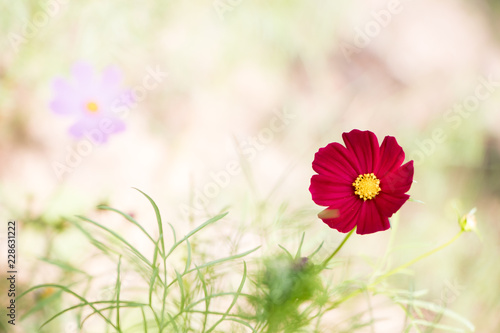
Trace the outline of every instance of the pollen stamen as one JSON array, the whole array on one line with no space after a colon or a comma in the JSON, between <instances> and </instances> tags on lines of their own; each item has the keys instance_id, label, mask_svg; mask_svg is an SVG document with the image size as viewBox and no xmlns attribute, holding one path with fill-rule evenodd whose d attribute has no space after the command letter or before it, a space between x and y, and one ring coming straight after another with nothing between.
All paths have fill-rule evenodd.
<instances>
[{"instance_id":1,"label":"pollen stamen","mask_svg":"<svg viewBox=\"0 0 500 333\"><path fill-rule=\"evenodd\" d=\"M369 199L373 199L381 190L380 185L380 180L372 173L363 174L359 175L353 183L354 189L354 193L358 196L365 201Z\"/></svg>"},{"instance_id":2,"label":"pollen stamen","mask_svg":"<svg viewBox=\"0 0 500 333\"><path fill-rule=\"evenodd\" d=\"M99 111L98 110L99 108L97 103L92 101L90 103L89 101L86 105L87 110L91 113L95 113Z\"/></svg>"}]
</instances>

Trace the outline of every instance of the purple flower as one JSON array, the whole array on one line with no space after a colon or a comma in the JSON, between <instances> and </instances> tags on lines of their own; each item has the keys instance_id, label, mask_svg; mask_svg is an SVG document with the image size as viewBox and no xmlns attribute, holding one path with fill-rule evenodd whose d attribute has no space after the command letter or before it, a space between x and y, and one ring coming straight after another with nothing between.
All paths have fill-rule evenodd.
<instances>
[{"instance_id":1,"label":"purple flower","mask_svg":"<svg viewBox=\"0 0 500 333\"><path fill-rule=\"evenodd\" d=\"M110 134L120 132L125 129L125 123L120 119L120 115L116 111L118 105L125 103L131 103L130 94L120 87L121 78L121 74L117 69L111 68L105 69L101 76L95 75L94 71L90 65L83 63L77 63L72 70L72 80L56 79L53 84L54 90L54 96L50 104L51 109L57 114L64 115L69 115L75 118L75 122L69 129L69 133L76 138L89 137L97 144L106 142Z\"/></svg>"}]
</instances>

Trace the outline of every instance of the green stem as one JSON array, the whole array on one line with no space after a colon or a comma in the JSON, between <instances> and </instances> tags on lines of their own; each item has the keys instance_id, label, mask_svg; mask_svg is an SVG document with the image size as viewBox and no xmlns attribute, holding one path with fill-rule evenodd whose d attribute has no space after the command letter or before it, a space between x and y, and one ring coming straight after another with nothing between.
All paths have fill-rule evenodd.
<instances>
[{"instance_id":1,"label":"green stem","mask_svg":"<svg viewBox=\"0 0 500 333\"><path fill-rule=\"evenodd\" d=\"M339 302L335 304L335 307L344 302L356 296L366 290L370 290L379 283L386 278L402 270L427 257L445 248L451 244L461 236L464 231L462 229L459 233L454 236L451 240L440 246L402 265L388 272L383 275L378 277L373 283L369 284L366 288L358 289L348 295ZM350 235L349 233L344 241L334 253L328 260L330 260L333 256L340 248ZM331 308L327 309L330 310Z\"/></svg>"},{"instance_id":2,"label":"green stem","mask_svg":"<svg viewBox=\"0 0 500 333\"><path fill-rule=\"evenodd\" d=\"M461 234L465 231L461 230L459 233L454 236L451 240L444 244L430 251L425 253L418 257L392 270L377 278L373 283L368 286L368 288L372 287L379 283L386 278L404 269L425 258L445 248L451 244L461 236Z\"/></svg>"},{"instance_id":3,"label":"green stem","mask_svg":"<svg viewBox=\"0 0 500 333\"><path fill-rule=\"evenodd\" d=\"M328 263L341 249L346 242L356 229L356 227L354 227L345 237L343 240L332 254L326 259L325 259L321 265L322 268L325 268Z\"/></svg>"}]
</instances>

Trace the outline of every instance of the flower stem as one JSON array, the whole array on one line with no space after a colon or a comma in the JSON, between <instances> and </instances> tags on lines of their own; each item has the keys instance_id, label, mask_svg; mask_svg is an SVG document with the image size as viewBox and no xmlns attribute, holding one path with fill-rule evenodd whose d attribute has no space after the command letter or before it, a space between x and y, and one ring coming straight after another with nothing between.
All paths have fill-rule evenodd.
<instances>
[{"instance_id":1,"label":"flower stem","mask_svg":"<svg viewBox=\"0 0 500 333\"><path fill-rule=\"evenodd\" d=\"M373 282L364 288L358 289L349 294L336 304L334 305L336 306L356 296L364 291L368 291L370 290L379 283L386 278L404 269L425 258L445 248L451 244L461 236L464 231L462 229L459 233L454 236L451 240L432 250L392 270L380 276ZM342 243L328 260L330 260L334 255L342 246L350 235L348 234ZM327 260L324 262L327 263ZM331 308L327 309L330 310Z\"/></svg>"},{"instance_id":2,"label":"flower stem","mask_svg":"<svg viewBox=\"0 0 500 333\"><path fill-rule=\"evenodd\" d=\"M430 251L425 253L414 259L380 276L372 283L368 286L368 288L372 287L379 283L386 278L404 269L425 258L445 248L454 242L454 241L458 239L464 231L462 229L460 232L455 235L452 239L438 247Z\"/></svg>"},{"instance_id":3,"label":"flower stem","mask_svg":"<svg viewBox=\"0 0 500 333\"><path fill-rule=\"evenodd\" d=\"M343 240L332 254L326 259L322 262L321 267L324 268L325 268L328 263L341 249L346 242L356 229L356 227L354 227L345 237Z\"/></svg>"}]
</instances>

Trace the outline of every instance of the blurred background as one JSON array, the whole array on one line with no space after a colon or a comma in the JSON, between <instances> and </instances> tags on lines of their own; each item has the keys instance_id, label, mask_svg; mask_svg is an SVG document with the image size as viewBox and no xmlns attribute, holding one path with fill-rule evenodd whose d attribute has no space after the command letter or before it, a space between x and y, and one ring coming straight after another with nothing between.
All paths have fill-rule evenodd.
<instances>
[{"instance_id":1,"label":"blurred background","mask_svg":"<svg viewBox=\"0 0 500 333\"><path fill-rule=\"evenodd\" d=\"M0 2L0 220L18 220L19 289L61 278L58 272L38 263L38 258L56 258L78 265L89 244L63 220L77 214L95 217L133 235L116 216L104 216L94 208L101 202L132 214L147 226L155 226L154 212L133 186L154 198L166 219L182 234L214 213L230 211L228 219L216 226L214 245L229 250L237 232L242 249L263 241L264 248L275 248L278 242L294 247L306 230L306 248L313 249L324 239L326 250L334 249L343 237L315 217L322 208L313 204L308 190L314 153L328 143L341 140L341 133L356 128L375 132L381 142L384 135L394 135L416 167L415 182L409 194L419 202L408 202L401 210L392 258L394 266L449 240L459 231L457 218L477 206L477 227L482 238L469 232L444 251L414 266L414 275L396 282L403 288L428 290L425 300L438 301L475 323L477 332L496 332L500 324L500 264L500 131L500 4L497 0L467 1L283 1L212 0L208 1L73 1L63 0ZM121 87L143 94L120 116L127 128L101 145L92 144L89 152L70 162L82 141L67 132L76 119L55 114L49 106L56 93L53 84L56 78L73 81L72 67L81 61L91 65L98 77L110 66L122 72ZM370 260L382 256L386 248L390 233L379 233L367 236L354 236L343 251L343 256L360 256ZM384 332L400 332L405 314L382 303L379 309ZM0 230L2 253L6 253L6 226Z\"/></svg>"}]
</instances>

